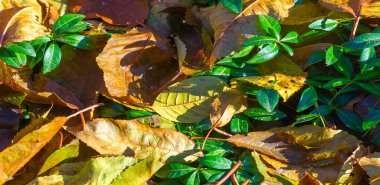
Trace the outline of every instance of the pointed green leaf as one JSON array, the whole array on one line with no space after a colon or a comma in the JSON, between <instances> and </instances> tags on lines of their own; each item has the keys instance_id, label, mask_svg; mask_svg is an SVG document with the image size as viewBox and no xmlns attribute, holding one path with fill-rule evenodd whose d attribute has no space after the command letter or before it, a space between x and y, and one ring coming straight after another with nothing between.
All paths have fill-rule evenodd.
<instances>
[{"instance_id":1,"label":"pointed green leaf","mask_svg":"<svg viewBox=\"0 0 380 185\"><path fill-rule=\"evenodd\" d=\"M362 132L363 130L362 125L362 121L360 117L356 114L352 112L345 110L341 109L337 109L336 112L340 120L349 128L353 130L358 132Z\"/></svg>"},{"instance_id":2,"label":"pointed green leaf","mask_svg":"<svg viewBox=\"0 0 380 185\"><path fill-rule=\"evenodd\" d=\"M262 49L252 58L245 62L248 64L256 64L268 61L272 59L278 55L279 51L279 47L276 43L273 43L269 44Z\"/></svg>"},{"instance_id":3,"label":"pointed green leaf","mask_svg":"<svg viewBox=\"0 0 380 185\"><path fill-rule=\"evenodd\" d=\"M292 55L294 54L292 48L288 45L283 43L279 43L290 56L294 56Z\"/></svg>"},{"instance_id":4,"label":"pointed green leaf","mask_svg":"<svg viewBox=\"0 0 380 185\"><path fill-rule=\"evenodd\" d=\"M57 43L51 43L45 52L44 58L43 61L43 65L42 70L43 74L49 73L50 72L57 68L60 62L61 58L61 51Z\"/></svg>"},{"instance_id":5,"label":"pointed green leaf","mask_svg":"<svg viewBox=\"0 0 380 185\"><path fill-rule=\"evenodd\" d=\"M263 15L259 15L258 17L260 25L261 25L262 29L270 35L276 37L278 41L280 38L281 27L278 21L272 17L271 16Z\"/></svg>"},{"instance_id":6,"label":"pointed green leaf","mask_svg":"<svg viewBox=\"0 0 380 185\"><path fill-rule=\"evenodd\" d=\"M339 46L333 45L332 45L327 49L325 59L326 57L326 65L328 66L333 64L338 61L338 60L342 58L343 54L343 48Z\"/></svg>"},{"instance_id":7,"label":"pointed green leaf","mask_svg":"<svg viewBox=\"0 0 380 185\"><path fill-rule=\"evenodd\" d=\"M237 114L236 116L235 114L231 121L230 125L230 129L232 133L237 134L243 134L248 133L249 125L250 122L248 117L245 116L241 114Z\"/></svg>"},{"instance_id":8,"label":"pointed green leaf","mask_svg":"<svg viewBox=\"0 0 380 185\"><path fill-rule=\"evenodd\" d=\"M276 42L276 39L271 37L265 36L255 36L257 37L253 37L246 40L244 42L242 45L243 47L252 46L258 46L266 44L268 44Z\"/></svg>"},{"instance_id":9,"label":"pointed green leaf","mask_svg":"<svg viewBox=\"0 0 380 185\"><path fill-rule=\"evenodd\" d=\"M297 107L297 112L300 112L305 110L312 106L313 104L317 102L318 98L318 97L317 93L314 87L310 86L310 87L304 90L301 96L299 103Z\"/></svg>"},{"instance_id":10,"label":"pointed green leaf","mask_svg":"<svg viewBox=\"0 0 380 185\"><path fill-rule=\"evenodd\" d=\"M62 16L56 21L52 30L53 33L57 33L57 34L65 32L69 29L76 25L86 17L84 15L76 14L65 14L67 15Z\"/></svg>"},{"instance_id":11,"label":"pointed green leaf","mask_svg":"<svg viewBox=\"0 0 380 185\"><path fill-rule=\"evenodd\" d=\"M226 158L218 156L205 156L207 157L200 158L199 161L202 164L211 168L218 169L230 169L233 162Z\"/></svg>"},{"instance_id":12,"label":"pointed green leaf","mask_svg":"<svg viewBox=\"0 0 380 185\"><path fill-rule=\"evenodd\" d=\"M310 56L307 62L308 65L311 65L322 61L325 60L326 52L323 50L320 50L313 52Z\"/></svg>"},{"instance_id":13,"label":"pointed green leaf","mask_svg":"<svg viewBox=\"0 0 380 185\"><path fill-rule=\"evenodd\" d=\"M278 92L272 89L261 88L257 93L257 99L259 104L269 112L272 112L275 108L279 100L279 96L280 97Z\"/></svg>"},{"instance_id":14,"label":"pointed green leaf","mask_svg":"<svg viewBox=\"0 0 380 185\"><path fill-rule=\"evenodd\" d=\"M189 166L177 163L172 163L168 165L170 166L170 168L168 177L171 178L175 178L185 175L194 171L198 169Z\"/></svg>"},{"instance_id":15,"label":"pointed green leaf","mask_svg":"<svg viewBox=\"0 0 380 185\"><path fill-rule=\"evenodd\" d=\"M372 129L374 129L376 126L380 121L380 110L378 109L370 109L368 112L368 113L364 119L363 124L363 129L364 131Z\"/></svg>"},{"instance_id":16,"label":"pointed green leaf","mask_svg":"<svg viewBox=\"0 0 380 185\"><path fill-rule=\"evenodd\" d=\"M200 183L200 178L199 173L198 171L194 171L189 177L187 180L186 185L199 185Z\"/></svg>"},{"instance_id":17,"label":"pointed green leaf","mask_svg":"<svg viewBox=\"0 0 380 185\"><path fill-rule=\"evenodd\" d=\"M252 107L254 108L249 108L244 112L244 116L245 115L254 119L261 121L276 121L286 117L286 114L278 110L275 110L271 112L269 112L266 110L260 107Z\"/></svg>"},{"instance_id":18,"label":"pointed green leaf","mask_svg":"<svg viewBox=\"0 0 380 185\"><path fill-rule=\"evenodd\" d=\"M301 42L301 38L297 32L293 31L290 32L284 37L279 41L283 42L294 43L299 43Z\"/></svg>"},{"instance_id":19,"label":"pointed green leaf","mask_svg":"<svg viewBox=\"0 0 380 185\"><path fill-rule=\"evenodd\" d=\"M309 28L314 29L322 30L326 31L330 31L337 27L339 23L338 21L330 19L320 19L322 20L318 20L314 22L309 25Z\"/></svg>"},{"instance_id":20,"label":"pointed green leaf","mask_svg":"<svg viewBox=\"0 0 380 185\"><path fill-rule=\"evenodd\" d=\"M36 57L36 53L31 43L29 42L13 42L3 46L10 51L27 55L32 57Z\"/></svg>"},{"instance_id":21,"label":"pointed green leaf","mask_svg":"<svg viewBox=\"0 0 380 185\"><path fill-rule=\"evenodd\" d=\"M240 13L242 11L243 5L242 0L221 0L221 3L228 9L235 13Z\"/></svg>"},{"instance_id":22,"label":"pointed green leaf","mask_svg":"<svg viewBox=\"0 0 380 185\"><path fill-rule=\"evenodd\" d=\"M80 34L70 34L68 35L63 35L56 38L55 37L56 41L58 41L67 44L68 44L77 48L84 49L88 50L93 48L94 47L90 39Z\"/></svg>"},{"instance_id":23,"label":"pointed green leaf","mask_svg":"<svg viewBox=\"0 0 380 185\"><path fill-rule=\"evenodd\" d=\"M365 48L374 47L378 45L380 45L380 33L367 33L365 34L364 34L357 36L348 43L347 47L351 49L358 50L364 49Z\"/></svg>"}]
</instances>

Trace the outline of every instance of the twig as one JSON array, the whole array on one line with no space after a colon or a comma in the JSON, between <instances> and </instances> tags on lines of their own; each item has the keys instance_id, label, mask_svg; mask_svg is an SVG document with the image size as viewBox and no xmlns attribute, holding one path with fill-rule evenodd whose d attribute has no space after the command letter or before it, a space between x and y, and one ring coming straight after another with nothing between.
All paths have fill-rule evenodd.
<instances>
[{"instance_id":1,"label":"twig","mask_svg":"<svg viewBox=\"0 0 380 185\"><path fill-rule=\"evenodd\" d=\"M99 107L104 105L104 103L100 103L96 104L81 110L67 117L67 119L73 118L74 117L82 113L95 108Z\"/></svg>"},{"instance_id":2,"label":"twig","mask_svg":"<svg viewBox=\"0 0 380 185\"><path fill-rule=\"evenodd\" d=\"M235 173L233 173L231 177L232 184L237 185L239 185L239 183L236 177Z\"/></svg>"},{"instance_id":3,"label":"twig","mask_svg":"<svg viewBox=\"0 0 380 185\"><path fill-rule=\"evenodd\" d=\"M206 185L222 185L231 175L235 173L240 166L242 164L240 160L230 169L230 170L222 179L214 183L208 184Z\"/></svg>"},{"instance_id":4,"label":"twig","mask_svg":"<svg viewBox=\"0 0 380 185\"><path fill-rule=\"evenodd\" d=\"M362 0L359 1L359 6L357 11L356 11L354 16L355 16L354 24L351 31L350 38L351 39L353 39L355 37L357 29L360 19L360 15L362 4Z\"/></svg>"},{"instance_id":5,"label":"twig","mask_svg":"<svg viewBox=\"0 0 380 185\"><path fill-rule=\"evenodd\" d=\"M154 90L153 89L153 94L156 95L161 92L161 91L167 87L173 82L179 78L183 73L183 70L179 70L181 71L178 71L178 73L163 85L160 87Z\"/></svg>"},{"instance_id":6,"label":"twig","mask_svg":"<svg viewBox=\"0 0 380 185\"><path fill-rule=\"evenodd\" d=\"M246 181L241 184L242 185L248 185L248 184L250 181L250 179L247 179Z\"/></svg>"},{"instance_id":7,"label":"twig","mask_svg":"<svg viewBox=\"0 0 380 185\"><path fill-rule=\"evenodd\" d=\"M82 129L85 130L86 125L86 121L84 116L83 113L80 113L80 116L82 125Z\"/></svg>"},{"instance_id":8,"label":"twig","mask_svg":"<svg viewBox=\"0 0 380 185\"><path fill-rule=\"evenodd\" d=\"M59 135L58 148L61 148L63 145L63 139L64 141L63 135L61 131L58 132Z\"/></svg>"},{"instance_id":9,"label":"twig","mask_svg":"<svg viewBox=\"0 0 380 185\"><path fill-rule=\"evenodd\" d=\"M217 128L214 129L214 130L219 133L228 137L231 137L234 136L224 131L220 130Z\"/></svg>"}]
</instances>

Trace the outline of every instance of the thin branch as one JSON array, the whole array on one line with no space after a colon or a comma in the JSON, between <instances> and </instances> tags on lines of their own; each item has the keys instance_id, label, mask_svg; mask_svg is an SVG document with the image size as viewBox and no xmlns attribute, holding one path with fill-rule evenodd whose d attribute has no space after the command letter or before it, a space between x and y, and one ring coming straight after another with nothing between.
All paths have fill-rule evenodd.
<instances>
[{"instance_id":1,"label":"thin branch","mask_svg":"<svg viewBox=\"0 0 380 185\"><path fill-rule=\"evenodd\" d=\"M86 121L84 116L83 113L80 113L80 115L82 126L83 131L84 130L86 126Z\"/></svg>"},{"instance_id":2,"label":"thin branch","mask_svg":"<svg viewBox=\"0 0 380 185\"><path fill-rule=\"evenodd\" d=\"M231 137L234 136L224 131L220 130L217 128L214 129L214 130L219 133L228 137Z\"/></svg>"},{"instance_id":3,"label":"thin branch","mask_svg":"<svg viewBox=\"0 0 380 185\"><path fill-rule=\"evenodd\" d=\"M82 113L93 109L104 105L104 103L99 103L97 104L96 104L81 110L67 117L67 119L69 119L81 114Z\"/></svg>"},{"instance_id":4,"label":"thin branch","mask_svg":"<svg viewBox=\"0 0 380 185\"><path fill-rule=\"evenodd\" d=\"M241 184L242 185L248 185L250 181L250 179L247 179L246 181Z\"/></svg>"},{"instance_id":5,"label":"thin branch","mask_svg":"<svg viewBox=\"0 0 380 185\"><path fill-rule=\"evenodd\" d=\"M231 177L232 184L235 185L239 185L239 183L237 179L235 174L233 173Z\"/></svg>"},{"instance_id":6,"label":"thin branch","mask_svg":"<svg viewBox=\"0 0 380 185\"><path fill-rule=\"evenodd\" d=\"M222 179L214 183L208 184L206 185L222 185L231 175L235 173L242 163L240 160L230 169L230 170Z\"/></svg>"},{"instance_id":7,"label":"thin branch","mask_svg":"<svg viewBox=\"0 0 380 185\"><path fill-rule=\"evenodd\" d=\"M354 24L351 31L350 38L351 39L353 39L355 37L357 29L360 19L360 14L362 6L363 1L361 0L357 3L359 3L358 8L357 12L356 10L354 17L355 16Z\"/></svg>"}]
</instances>

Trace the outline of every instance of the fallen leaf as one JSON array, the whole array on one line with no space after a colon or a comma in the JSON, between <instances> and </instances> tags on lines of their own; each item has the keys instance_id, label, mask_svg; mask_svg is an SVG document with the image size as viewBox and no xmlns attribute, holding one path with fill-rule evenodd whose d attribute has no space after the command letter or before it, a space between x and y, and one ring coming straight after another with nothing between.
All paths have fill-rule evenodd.
<instances>
[{"instance_id":1,"label":"fallen leaf","mask_svg":"<svg viewBox=\"0 0 380 185\"><path fill-rule=\"evenodd\" d=\"M43 126L39 129L32 132L23 137L20 141L7 148L0 153L0 185L11 179L14 174L20 169L35 155L46 145L61 128L67 121L67 117L57 117L47 124ZM20 150L21 147L24 150Z\"/></svg>"},{"instance_id":2,"label":"fallen leaf","mask_svg":"<svg viewBox=\"0 0 380 185\"><path fill-rule=\"evenodd\" d=\"M375 152L375 153L370 154L367 156L363 157L358 160L359 165L366 171L369 176L370 176L369 181L371 185L379 184L380 182L380 154L379 152Z\"/></svg>"},{"instance_id":3,"label":"fallen leaf","mask_svg":"<svg viewBox=\"0 0 380 185\"><path fill-rule=\"evenodd\" d=\"M344 163L340 171L339 175L337 179L336 184L359 184L362 178L365 173L359 166L357 162L357 159L367 154L367 150L364 146L360 145Z\"/></svg>"},{"instance_id":4,"label":"fallen leaf","mask_svg":"<svg viewBox=\"0 0 380 185\"><path fill-rule=\"evenodd\" d=\"M360 16L371 17L380 17L380 2L376 0L319 0L319 4L320 3L325 7L334 11L339 11L351 13L352 15L356 16L358 11L360 11Z\"/></svg>"},{"instance_id":5,"label":"fallen leaf","mask_svg":"<svg viewBox=\"0 0 380 185\"><path fill-rule=\"evenodd\" d=\"M200 76L187 79L172 85L166 90L160 93L153 104L152 109L162 116L172 121L184 123L194 123L202 120L206 118L210 115L210 106L218 94L222 92L228 88L228 84L222 80L216 77L208 76Z\"/></svg>"},{"instance_id":6,"label":"fallen leaf","mask_svg":"<svg viewBox=\"0 0 380 185\"><path fill-rule=\"evenodd\" d=\"M133 29L124 34L113 34L112 38L108 40L107 44L100 55L97 58L97 63L104 74L103 75L106 88L105 95L128 106L128 105L146 107L152 104L155 98L153 91L161 87L167 80L175 75L176 64L172 62L170 52L169 41L165 38L156 35L148 29Z\"/></svg>"},{"instance_id":7,"label":"fallen leaf","mask_svg":"<svg viewBox=\"0 0 380 185\"><path fill-rule=\"evenodd\" d=\"M216 125L218 127L222 127L229 123L234 115L238 113L240 113L247 109L247 96L239 91L232 89L231 89L224 92L220 93L218 97L215 99L211 105L211 111L210 118L212 125Z\"/></svg>"},{"instance_id":8,"label":"fallen leaf","mask_svg":"<svg viewBox=\"0 0 380 185\"><path fill-rule=\"evenodd\" d=\"M289 76L296 75L301 75L304 71L295 63L288 57L282 54L281 54L269 61L255 65L255 69L258 71L263 75L268 75L274 73L281 73L285 75L291 75Z\"/></svg>"},{"instance_id":9,"label":"fallen leaf","mask_svg":"<svg viewBox=\"0 0 380 185\"><path fill-rule=\"evenodd\" d=\"M210 60L213 61L229 55L234 51L237 52L244 40L260 33L256 25L257 15L261 14L273 16L276 19L282 19L288 16L289 10L294 4L294 0L243 0L243 9L240 14L235 14L220 4L214 7L202 8L200 11L200 18L204 26L207 25L211 25L214 32L214 47L213 47Z\"/></svg>"},{"instance_id":10,"label":"fallen leaf","mask_svg":"<svg viewBox=\"0 0 380 185\"><path fill-rule=\"evenodd\" d=\"M320 4L316 2L309 2L309 1L292 7L289 11L289 16L285 18L281 22L281 24L288 25L295 25L309 23L323 18L328 16L329 15L331 11L325 8Z\"/></svg>"},{"instance_id":11,"label":"fallen leaf","mask_svg":"<svg viewBox=\"0 0 380 185\"><path fill-rule=\"evenodd\" d=\"M101 119L95 119L93 122L87 125L84 131L77 132L73 132L77 138L78 138L83 142L94 149L101 154L126 155L139 159L143 159L150 155L155 149L160 149L161 160L165 160L171 156L177 155L186 151L192 151L195 146L194 142L181 133L172 130L159 128L153 128L148 125L142 124L134 120L123 120ZM69 132L70 128L68 128Z\"/></svg>"},{"instance_id":12,"label":"fallen leaf","mask_svg":"<svg viewBox=\"0 0 380 185\"><path fill-rule=\"evenodd\" d=\"M101 19L110 24L119 25L126 25L130 27L133 27L140 23L143 23L146 18L147 18L149 10L149 0L115 0L111 1L105 0L68 0L68 10L74 13L78 13L86 15L86 19L92 19L100 17Z\"/></svg>"},{"instance_id":13,"label":"fallen leaf","mask_svg":"<svg viewBox=\"0 0 380 185\"><path fill-rule=\"evenodd\" d=\"M70 163L66 163L54 169L50 176L46 176L38 177L33 181L28 184L42 184L46 185L55 184L72 184L105 185L111 184L112 181L118 176L119 176L123 169L136 163L138 161L133 158L122 156L116 157L99 157L91 159L85 162Z\"/></svg>"},{"instance_id":14,"label":"fallen leaf","mask_svg":"<svg viewBox=\"0 0 380 185\"><path fill-rule=\"evenodd\" d=\"M304 84L306 80L306 74L302 74L298 76L289 76L279 73L274 73L269 75L263 76L245 77L237 78L233 79L232 84L233 87L235 83L236 84L240 82L238 81L246 82L258 86L270 89L273 89L277 91L283 99L284 103L285 102L296 92L301 89Z\"/></svg>"},{"instance_id":15,"label":"fallen leaf","mask_svg":"<svg viewBox=\"0 0 380 185\"><path fill-rule=\"evenodd\" d=\"M294 49L294 55L290 58L304 70L309 66L306 63L309 58L313 52L320 50L325 50L332 44L328 43L319 43L315 44L312 44Z\"/></svg>"},{"instance_id":16,"label":"fallen leaf","mask_svg":"<svg viewBox=\"0 0 380 185\"><path fill-rule=\"evenodd\" d=\"M74 140L68 144L62 147L55 151L46 159L44 163L40 169L38 173L38 175L40 175L59 164L60 163L68 159L77 157L79 154L79 140L75 139L77 140Z\"/></svg>"}]
</instances>

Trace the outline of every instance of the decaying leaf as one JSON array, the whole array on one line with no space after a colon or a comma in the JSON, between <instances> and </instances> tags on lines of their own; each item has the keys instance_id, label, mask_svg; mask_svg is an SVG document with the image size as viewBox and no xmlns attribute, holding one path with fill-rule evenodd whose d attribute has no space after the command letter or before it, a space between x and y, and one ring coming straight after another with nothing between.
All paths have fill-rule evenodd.
<instances>
[{"instance_id":1,"label":"decaying leaf","mask_svg":"<svg viewBox=\"0 0 380 185\"><path fill-rule=\"evenodd\" d=\"M194 142L181 133L172 130L159 128L153 128L148 125L142 124L134 120L123 120L101 119L95 119L90 125L89 123L84 131L74 132L75 136L101 154L110 154L119 155L123 154L128 156L132 156L138 159L143 159L150 155L155 149L160 149L161 159L165 161L168 157L180 154L186 151L191 152L195 146ZM68 128L69 132L70 128Z\"/></svg>"},{"instance_id":2,"label":"decaying leaf","mask_svg":"<svg viewBox=\"0 0 380 185\"><path fill-rule=\"evenodd\" d=\"M293 7L289 10L290 12L289 16L282 21L281 24L289 25L300 24L309 23L322 18L326 17L330 14L330 10L329 10L325 8L320 4L315 2L311 2L310 1L297 5Z\"/></svg>"},{"instance_id":3,"label":"decaying leaf","mask_svg":"<svg viewBox=\"0 0 380 185\"><path fill-rule=\"evenodd\" d=\"M66 163L54 169L50 176L45 176L36 178L35 180L29 183L29 185L36 185L34 184L42 185L65 184L72 184L95 185L109 185L125 168L134 164L138 161L130 157L120 156L118 157L99 157L91 159L85 162L70 163Z\"/></svg>"},{"instance_id":4,"label":"decaying leaf","mask_svg":"<svg viewBox=\"0 0 380 185\"><path fill-rule=\"evenodd\" d=\"M361 16L370 17L380 17L380 2L377 0L319 0L320 3L327 8L336 11L348 12L355 16L360 10L360 14Z\"/></svg>"},{"instance_id":5,"label":"decaying leaf","mask_svg":"<svg viewBox=\"0 0 380 185\"><path fill-rule=\"evenodd\" d=\"M39 129L32 132L23 137L20 141L9 147L0 153L0 185L7 181L11 179L14 174L20 169L50 141L56 133L60 130L62 126L66 123L67 119L66 117L57 117L49 123L43 126ZM19 150L22 148L24 150Z\"/></svg>"},{"instance_id":6,"label":"decaying leaf","mask_svg":"<svg viewBox=\"0 0 380 185\"><path fill-rule=\"evenodd\" d=\"M243 0L243 11L239 14L235 14L226 8L221 4L216 5L218 6L200 9L200 16L204 25L211 25L214 32L214 46L211 55L211 61L230 55L232 51L237 51L240 47L244 40L260 33L256 25L257 19L257 15L261 14L273 16L277 19L282 19L288 16L289 10L294 4L294 0Z\"/></svg>"},{"instance_id":7,"label":"decaying leaf","mask_svg":"<svg viewBox=\"0 0 380 185\"><path fill-rule=\"evenodd\" d=\"M233 116L238 113L242 112L247 109L247 97L245 94L233 89L231 89L224 92L220 93L218 97L214 100L211 106L211 110L210 119L212 123L212 125L216 125L218 127L222 127L229 123Z\"/></svg>"},{"instance_id":8,"label":"decaying leaf","mask_svg":"<svg viewBox=\"0 0 380 185\"><path fill-rule=\"evenodd\" d=\"M93 19L99 17L109 24L120 25L126 25L131 27L135 26L139 23L143 23L146 18L147 18L149 10L149 0L115 0L111 1L105 0L68 0L68 8L71 12L78 13L86 15L86 19Z\"/></svg>"},{"instance_id":9,"label":"decaying leaf","mask_svg":"<svg viewBox=\"0 0 380 185\"><path fill-rule=\"evenodd\" d=\"M284 103L285 102L296 92L301 89L304 84L306 80L306 74L302 74L298 76L289 76L279 73L274 73L269 75L263 76L247 77L243 77L234 79L233 83L239 83L239 81L247 82L254 85L270 89L273 89L277 91L283 99Z\"/></svg>"},{"instance_id":10,"label":"decaying leaf","mask_svg":"<svg viewBox=\"0 0 380 185\"><path fill-rule=\"evenodd\" d=\"M227 83L220 79L216 77L206 76L200 76L187 79L172 85L166 90L160 93L153 104L152 109L165 118L176 122L187 123L192 123L200 121L206 118L210 115L210 106L218 94L222 92L228 88Z\"/></svg>"},{"instance_id":11,"label":"decaying leaf","mask_svg":"<svg viewBox=\"0 0 380 185\"><path fill-rule=\"evenodd\" d=\"M360 145L353 153L344 163L340 171L339 175L337 179L336 184L359 184L362 178L365 173L359 166L357 162L357 159L367 154L367 151L365 147Z\"/></svg>"},{"instance_id":12,"label":"decaying leaf","mask_svg":"<svg viewBox=\"0 0 380 185\"><path fill-rule=\"evenodd\" d=\"M104 80L107 91L105 95L124 104L145 107L153 102L155 97L152 91L161 87L168 78L172 78L175 74L176 70L175 63L172 63L169 46L169 41L165 38L160 37L156 35L148 29L133 29L124 34L114 34L105 47L102 52L97 58L98 64L104 74Z\"/></svg>"},{"instance_id":13,"label":"decaying leaf","mask_svg":"<svg viewBox=\"0 0 380 185\"><path fill-rule=\"evenodd\" d=\"M291 75L289 76L297 75L301 75L304 71L295 63L288 57L282 54L279 55L273 59L267 62L261 63L256 66L255 67L256 70L260 72L260 74L264 75L268 75L274 73L281 73L285 75Z\"/></svg>"},{"instance_id":14,"label":"decaying leaf","mask_svg":"<svg viewBox=\"0 0 380 185\"><path fill-rule=\"evenodd\" d=\"M358 160L359 165L364 169L369 176L370 176L369 181L371 185L375 185L380 183L380 154L379 152L375 152L375 153L370 154L367 156L363 157Z\"/></svg>"}]
</instances>

